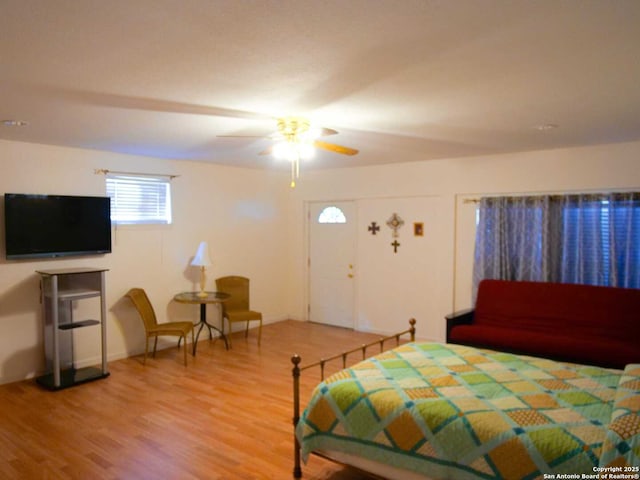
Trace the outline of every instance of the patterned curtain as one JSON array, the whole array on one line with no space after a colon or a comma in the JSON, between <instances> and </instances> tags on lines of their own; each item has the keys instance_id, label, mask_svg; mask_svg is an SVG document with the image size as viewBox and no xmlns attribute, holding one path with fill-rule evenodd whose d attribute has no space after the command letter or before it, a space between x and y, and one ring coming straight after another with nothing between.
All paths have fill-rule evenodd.
<instances>
[{"instance_id":1,"label":"patterned curtain","mask_svg":"<svg viewBox=\"0 0 640 480\"><path fill-rule=\"evenodd\" d=\"M483 278L529 281L538 281L603 285L631 288L640 288L640 193L624 193L495 197L481 198L476 239L474 263L473 294L474 304L478 284Z\"/></svg>"}]
</instances>

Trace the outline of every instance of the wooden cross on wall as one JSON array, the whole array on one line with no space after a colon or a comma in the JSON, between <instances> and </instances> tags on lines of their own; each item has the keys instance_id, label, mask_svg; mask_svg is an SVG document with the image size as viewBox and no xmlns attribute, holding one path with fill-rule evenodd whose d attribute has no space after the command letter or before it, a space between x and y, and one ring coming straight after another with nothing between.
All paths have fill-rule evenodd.
<instances>
[{"instance_id":1,"label":"wooden cross on wall","mask_svg":"<svg viewBox=\"0 0 640 480\"><path fill-rule=\"evenodd\" d=\"M393 240L395 241L390 244L394 247L394 253L397 253L397 249L400 245L400 244L397 240Z\"/></svg>"},{"instance_id":2,"label":"wooden cross on wall","mask_svg":"<svg viewBox=\"0 0 640 480\"><path fill-rule=\"evenodd\" d=\"M381 230L380 229L380 228L375 221L374 222L373 221L369 227L368 225L368 231L370 231L372 235L376 235L377 231Z\"/></svg>"}]
</instances>

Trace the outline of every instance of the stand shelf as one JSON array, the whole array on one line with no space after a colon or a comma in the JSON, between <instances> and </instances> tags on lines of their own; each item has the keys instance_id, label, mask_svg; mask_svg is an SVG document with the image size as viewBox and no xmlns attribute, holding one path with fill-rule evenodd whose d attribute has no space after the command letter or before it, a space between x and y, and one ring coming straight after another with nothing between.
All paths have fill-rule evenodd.
<instances>
[{"instance_id":1,"label":"stand shelf","mask_svg":"<svg viewBox=\"0 0 640 480\"><path fill-rule=\"evenodd\" d=\"M44 321L45 356L48 373L37 378L38 383L53 391L109 376L106 357L106 320L105 275L106 269L83 268L36 271L41 275L41 299ZM73 331L78 329L100 325L101 366L76 368L74 356ZM96 297L100 298L100 319L88 319L73 321L73 302Z\"/></svg>"},{"instance_id":2,"label":"stand shelf","mask_svg":"<svg viewBox=\"0 0 640 480\"><path fill-rule=\"evenodd\" d=\"M83 321L75 322L68 324L60 325L57 327L61 330L68 330L76 328L79 328L87 326L100 324L100 321L96 320L85 320Z\"/></svg>"}]
</instances>

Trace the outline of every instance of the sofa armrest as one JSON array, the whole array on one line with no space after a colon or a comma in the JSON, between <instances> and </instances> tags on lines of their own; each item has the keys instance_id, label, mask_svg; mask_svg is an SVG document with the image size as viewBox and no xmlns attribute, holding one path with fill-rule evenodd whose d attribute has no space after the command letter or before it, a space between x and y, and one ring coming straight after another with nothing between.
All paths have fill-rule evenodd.
<instances>
[{"instance_id":1,"label":"sofa armrest","mask_svg":"<svg viewBox=\"0 0 640 480\"><path fill-rule=\"evenodd\" d=\"M445 316L446 322L446 342L449 343L451 330L458 325L469 325L473 323L474 315L474 309L467 309L454 312Z\"/></svg>"}]
</instances>

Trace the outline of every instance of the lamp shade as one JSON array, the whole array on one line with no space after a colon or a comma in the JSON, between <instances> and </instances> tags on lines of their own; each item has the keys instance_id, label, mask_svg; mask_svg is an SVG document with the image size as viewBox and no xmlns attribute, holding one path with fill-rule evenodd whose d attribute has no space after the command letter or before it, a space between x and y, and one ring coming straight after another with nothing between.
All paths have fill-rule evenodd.
<instances>
[{"instance_id":1,"label":"lamp shade","mask_svg":"<svg viewBox=\"0 0 640 480\"><path fill-rule=\"evenodd\" d=\"M208 246L207 242L203 241L199 245L195 256L191 263L192 266L208 266L213 265L209 256Z\"/></svg>"}]
</instances>

